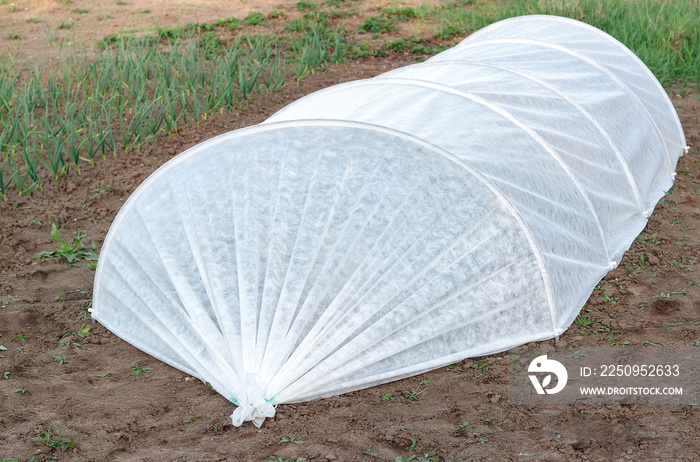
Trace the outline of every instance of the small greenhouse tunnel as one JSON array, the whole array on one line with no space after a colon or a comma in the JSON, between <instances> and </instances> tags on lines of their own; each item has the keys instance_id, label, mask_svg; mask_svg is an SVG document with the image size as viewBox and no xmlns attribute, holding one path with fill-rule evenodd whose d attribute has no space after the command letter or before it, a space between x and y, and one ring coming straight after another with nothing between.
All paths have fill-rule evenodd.
<instances>
[{"instance_id":1,"label":"small greenhouse tunnel","mask_svg":"<svg viewBox=\"0 0 700 462\"><path fill-rule=\"evenodd\" d=\"M235 425L274 416L276 405L330 396L422 373L469 357L492 354L532 341L556 337L568 328L600 279L620 261L659 200L672 185L676 163L685 148L684 135L673 106L655 77L631 51L602 31L573 20L549 16L527 16L497 22L429 60L369 79L331 87L299 100L260 125L224 134L190 149L161 167L139 187L115 218L102 251L95 280L92 317L137 348L207 383L238 406L232 416Z\"/></svg>"}]
</instances>

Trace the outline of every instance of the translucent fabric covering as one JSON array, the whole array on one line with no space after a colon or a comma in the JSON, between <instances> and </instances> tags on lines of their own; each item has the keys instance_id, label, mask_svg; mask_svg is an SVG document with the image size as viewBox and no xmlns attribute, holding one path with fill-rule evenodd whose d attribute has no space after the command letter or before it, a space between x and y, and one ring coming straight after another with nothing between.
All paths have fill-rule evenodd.
<instances>
[{"instance_id":1,"label":"translucent fabric covering","mask_svg":"<svg viewBox=\"0 0 700 462\"><path fill-rule=\"evenodd\" d=\"M499 352L527 342L558 336L569 326L602 276L615 267L672 181L675 165L686 143L673 107L653 75L630 51L608 35L582 23L558 17L534 16L505 20L477 32L456 47L429 60L370 79L331 87L299 100L256 127L230 132L194 147L161 167L130 197L111 226L100 257L95 282L92 316L114 333L157 358L203 380L238 406L231 417L236 426L249 419L259 426L281 404L334 395L417 374L469 357Z\"/></svg>"}]
</instances>

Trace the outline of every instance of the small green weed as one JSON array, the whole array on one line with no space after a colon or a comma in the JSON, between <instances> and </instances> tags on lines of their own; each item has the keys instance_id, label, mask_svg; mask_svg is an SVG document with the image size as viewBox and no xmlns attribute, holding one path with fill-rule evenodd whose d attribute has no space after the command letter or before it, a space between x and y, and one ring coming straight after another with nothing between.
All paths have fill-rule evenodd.
<instances>
[{"instance_id":1,"label":"small green weed","mask_svg":"<svg viewBox=\"0 0 700 462\"><path fill-rule=\"evenodd\" d=\"M470 367L474 369L479 372L483 372L484 369L490 365L488 364L490 363L486 362L481 364L477 363L473 363Z\"/></svg>"},{"instance_id":2,"label":"small green weed","mask_svg":"<svg viewBox=\"0 0 700 462\"><path fill-rule=\"evenodd\" d=\"M305 441L294 439L296 438L288 437L282 437L280 441L281 443L290 442L299 445L301 445L305 443Z\"/></svg>"},{"instance_id":3,"label":"small green weed","mask_svg":"<svg viewBox=\"0 0 700 462\"><path fill-rule=\"evenodd\" d=\"M415 9L411 7L398 7L394 8L384 8L381 10L383 14L394 19L404 21L416 18L417 14Z\"/></svg>"},{"instance_id":4,"label":"small green weed","mask_svg":"<svg viewBox=\"0 0 700 462\"><path fill-rule=\"evenodd\" d=\"M51 427L44 429L40 426L37 432L37 436L32 438L33 441L36 441L44 445L49 448L55 448L59 449L63 452L76 446L76 443L74 439L61 439L62 429L54 436Z\"/></svg>"},{"instance_id":5,"label":"small green weed","mask_svg":"<svg viewBox=\"0 0 700 462\"><path fill-rule=\"evenodd\" d=\"M19 393L23 395L30 393L30 390L22 385L16 385L14 391L15 393Z\"/></svg>"},{"instance_id":6,"label":"small green weed","mask_svg":"<svg viewBox=\"0 0 700 462\"><path fill-rule=\"evenodd\" d=\"M259 25L263 24L266 18L264 14L260 12L251 11L244 20L244 24L251 25Z\"/></svg>"},{"instance_id":7,"label":"small green weed","mask_svg":"<svg viewBox=\"0 0 700 462\"><path fill-rule=\"evenodd\" d=\"M101 196L105 194L111 190L111 185L106 185L104 180L100 180L100 182L97 187L93 190L93 195L97 197L97 196Z\"/></svg>"},{"instance_id":8,"label":"small green weed","mask_svg":"<svg viewBox=\"0 0 700 462\"><path fill-rule=\"evenodd\" d=\"M132 368L131 373L132 376L136 376L149 371L153 369L153 367L142 367L138 365L135 366L137 367Z\"/></svg>"},{"instance_id":9,"label":"small green weed","mask_svg":"<svg viewBox=\"0 0 700 462\"><path fill-rule=\"evenodd\" d=\"M590 318L590 314L582 314L577 317L573 323L577 325L586 329L590 329L592 333L596 333L610 332L610 328L599 321L595 321ZM616 303L617 299L613 302L611 298L612 303Z\"/></svg>"},{"instance_id":10,"label":"small green weed","mask_svg":"<svg viewBox=\"0 0 700 462\"><path fill-rule=\"evenodd\" d=\"M55 223L51 227L51 236L54 241L61 244L61 249L53 251L45 251L35 254L33 258L48 258L59 257L65 259L70 265L80 260L94 261L98 260L97 249L93 241L91 250L84 250L83 238L87 236L87 232L83 230L75 231L73 241L69 246L58 232Z\"/></svg>"},{"instance_id":11,"label":"small green weed","mask_svg":"<svg viewBox=\"0 0 700 462\"><path fill-rule=\"evenodd\" d=\"M357 44L353 44L352 48L351 58L354 59L369 56L377 57L378 56L384 56L388 53L381 48L373 48L369 41L365 40Z\"/></svg>"},{"instance_id":12,"label":"small green weed","mask_svg":"<svg viewBox=\"0 0 700 462\"><path fill-rule=\"evenodd\" d=\"M80 330L76 333L79 337L84 338L90 330L91 329L90 326L83 324Z\"/></svg>"},{"instance_id":13,"label":"small green weed","mask_svg":"<svg viewBox=\"0 0 700 462\"><path fill-rule=\"evenodd\" d=\"M650 266L650 263L647 262L643 253L642 255L640 255L638 266Z\"/></svg>"},{"instance_id":14,"label":"small green weed","mask_svg":"<svg viewBox=\"0 0 700 462\"><path fill-rule=\"evenodd\" d=\"M589 314L584 314L586 315L578 315L575 320L574 323L579 326L585 328L591 328L594 322L593 321L589 319Z\"/></svg>"},{"instance_id":15,"label":"small green weed","mask_svg":"<svg viewBox=\"0 0 700 462\"><path fill-rule=\"evenodd\" d=\"M395 29L395 25L393 19L381 16L370 16L365 19L360 25L358 29L361 33L369 33L380 34L389 32Z\"/></svg>"},{"instance_id":16,"label":"small green weed","mask_svg":"<svg viewBox=\"0 0 700 462\"><path fill-rule=\"evenodd\" d=\"M659 245L663 242L662 241L658 236L659 232L655 233L650 236L647 234L640 238L640 241L643 242L648 243L655 246Z\"/></svg>"},{"instance_id":17,"label":"small green weed","mask_svg":"<svg viewBox=\"0 0 700 462\"><path fill-rule=\"evenodd\" d=\"M660 298L670 298L676 296L685 296L686 294L686 290L684 289L680 291L662 292L660 292L657 297Z\"/></svg>"},{"instance_id":18,"label":"small green weed","mask_svg":"<svg viewBox=\"0 0 700 462\"><path fill-rule=\"evenodd\" d=\"M690 267L675 259L673 259L671 263L671 266L676 266L683 270L688 271L694 271L694 269ZM691 260L692 264L696 263L695 262Z\"/></svg>"},{"instance_id":19,"label":"small green weed","mask_svg":"<svg viewBox=\"0 0 700 462\"><path fill-rule=\"evenodd\" d=\"M227 19L222 19L216 22L215 21L215 25L220 26L224 26L228 28L230 30L236 30L241 28L240 24L240 20L234 17Z\"/></svg>"},{"instance_id":20,"label":"small green weed","mask_svg":"<svg viewBox=\"0 0 700 462\"><path fill-rule=\"evenodd\" d=\"M296 9L300 11L311 10L315 8L316 4L312 2L310 2L303 0L299 0L296 5Z\"/></svg>"}]
</instances>

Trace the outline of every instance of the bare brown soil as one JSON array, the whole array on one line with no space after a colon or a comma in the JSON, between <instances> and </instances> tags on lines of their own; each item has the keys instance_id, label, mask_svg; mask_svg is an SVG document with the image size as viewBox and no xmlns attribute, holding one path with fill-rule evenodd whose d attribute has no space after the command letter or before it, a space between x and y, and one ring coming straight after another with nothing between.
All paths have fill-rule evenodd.
<instances>
[{"instance_id":1,"label":"bare brown soil","mask_svg":"<svg viewBox=\"0 0 700 462\"><path fill-rule=\"evenodd\" d=\"M471 367L474 359L412 378L332 398L278 408L276 417L258 429L249 424L235 429L228 418L235 406L199 382L135 349L89 319L85 309L91 297L94 272L85 262L71 267L56 259L35 260L33 253L57 248L50 236L50 222L57 222L64 237L82 228L99 248L112 221L126 198L151 172L180 152L217 134L260 122L285 105L310 92L343 81L367 77L410 63L409 58L355 61L316 74L230 114L222 114L149 145L139 153L107 159L55 187L0 205L0 344L8 348L0 356L0 458L71 461L264 461L272 454L309 461L393 461L413 454L437 456L442 460L697 460L700 444L700 408L686 405L574 405L528 406L508 403L506 353L477 359L488 366L480 370ZM582 312L611 330L598 332L574 324L555 346L553 340L536 344L541 347L605 346L619 341L654 349L656 345L693 347L700 338L700 270L695 267L700 258L700 97L671 91L692 150L679 163L676 186L657 207L644 232L627 253L618 269L612 271L595 291ZM60 439L75 439L77 446L64 452L32 440L40 428L62 433ZM55 2L25 2L15 3L26 9L41 5L54 17ZM424 380L417 402L406 399L401 392L417 389ZM172 7L163 2L163 8L183 15L189 6ZM102 2L76 0L74 6L84 3L96 11ZM76 335L85 324L91 328L84 338ZM136 366L153 368L133 376ZM641 255L650 266L638 266ZM281 442L285 437L305 443ZM53 355L66 356L63 365ZM210 14L200 7L197 14Z\"/></svg>"}]
</instances>

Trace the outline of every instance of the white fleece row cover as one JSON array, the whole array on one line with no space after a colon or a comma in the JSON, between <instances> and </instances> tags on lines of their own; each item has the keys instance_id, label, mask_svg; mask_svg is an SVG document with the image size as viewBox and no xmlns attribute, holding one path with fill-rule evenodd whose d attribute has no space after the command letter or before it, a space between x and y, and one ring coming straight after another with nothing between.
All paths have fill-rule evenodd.
<instances>
[{"instance_id":1,"label":"white fleece row cover","mask_svg":"<svg viewBox=\"0 0 700 462\"><path fill-rule=\"evenodd\" d=\"M672 103L654 76L634 54L610 36L581 22L553 16L526 16L494 23L432 59L372 78L331 87L294 102L262 124L215 137L174 158L149 177L126 202L111 227L100 256L95 282L92 316L117 335L155 357L198 378L238 405L232 416L235 425L274 416L275 405L330 396L422 373L469 357L493 354L527 342L557 337L569 327L599 280L616 266L673 180L675 166L686 142Z\"/></svg>"}]
</instances>

